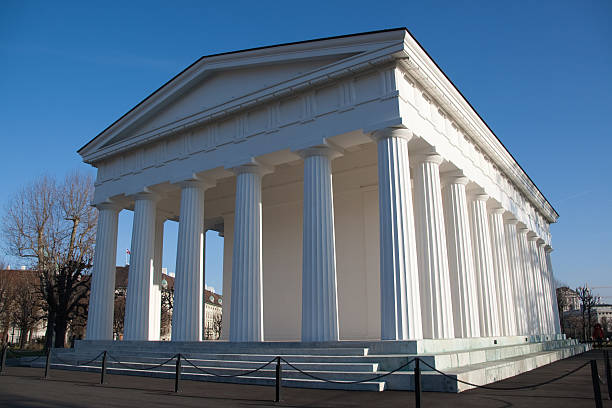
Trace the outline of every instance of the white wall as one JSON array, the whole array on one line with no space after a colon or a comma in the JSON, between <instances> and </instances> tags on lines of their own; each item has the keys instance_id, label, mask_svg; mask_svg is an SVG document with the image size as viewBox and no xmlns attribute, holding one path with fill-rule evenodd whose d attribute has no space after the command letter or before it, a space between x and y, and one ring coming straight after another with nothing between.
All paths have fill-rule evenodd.
<instances>
[{"instance_id":1,"label":"white wall","mask_svg":"<svg viewBox=\"0 0 612 408\"><path fill-rule=\"evenodd\" d=\"M349 154L333 162L334 207L336 234L339 323L340 339L380 339L379 241L377 176L375 149L373 144L362 150ZM302 212L302 164L291 166L283 166L264 179L263 198L263 251L264 335L266 340L299 340L301 336ZM224 317L223 338L228 339L231 292L231 258L233 243L233 223L232 214L226 216L224 254Z\"/></svg>"}]
</instances>

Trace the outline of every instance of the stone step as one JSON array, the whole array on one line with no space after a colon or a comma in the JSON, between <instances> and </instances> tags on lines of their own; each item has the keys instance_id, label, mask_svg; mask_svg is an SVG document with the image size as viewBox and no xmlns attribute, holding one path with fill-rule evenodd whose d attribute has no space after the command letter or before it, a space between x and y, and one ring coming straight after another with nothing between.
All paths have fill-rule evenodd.
<instances>
[{"instance_id":1,"label":"stone step","mask_svg":"<svg viewBox=\"0 0 612 408\"><path fill-rule=\"evenodd\" d=\"M367 391L385 391L385 381L371 381L357 384L345 383L329 383L317 380L298 378L287 378L282 380L282 387L305 388L330 389ZM201 373L187 372L183 372L180 379L187 380L206 381L271 386L275 386L275 377L261 376L255 374L248 376L228 378L226 377L216 377ZM175 371L153 370L140 370L120 368L108 368L106 373L118 375L129 375L175 379ZM80 371L100 372L100 367L81 367L67 366L63 364L53 364L51 369L60 369ZM37 363L36 366L42 366Z\"/></svg>"},{"instance_id":2,"label":"stone step","mask_svg":"<svg viewBox=\"0 0 612 408\"><path fill-rule=\"evenodd\" d=\"M360 362L350 363L290 362L302 370L326 371L335 372L376 372L378 369L378 363L366 363ZM221 368L224 369L235 369L245 371L254 369L259 367L271 360L251 361L227 360L216 359L210 360L189 358L189 361L198 366L210 368L212 370ZM148 367L160 364L168 360L168 358L153 358L140 356L136 357L132 356L123 356L119 357L111 354L112 358L108 358L107 363L108 367L121 365L113 359L118 359L121 363L139 368ZM60 363L64 362L79 365L92 359L96 356L86 356L76 355L70 356L62 355L60 360L56 359L51 361L54 363ZM167 367L174 367L175 359L167 363ZM183 362L184 367L189 367L188 363ZM274 367L276 363L272 362L269 367ZM99 364L101 358L96 361Z\"/></svg>"},{"instance_id":3,"label":"stone step","mask_svg":"<svg viewBox=\"0 0 612 408\"><path fill-rule=\"evenodd\" d=\"M466 366L444 371L450 378L431 371L422 373L422 387L424 391L459 392L472 387L457 382L454 378L478 384L485 384L507 378L569 356L586 351L590 346L580 344L553 350L541 351L511 358ZM283 371L283 385L290 387L327 388L383 391L383 389L402 390L414 390L414 373L410 371L396 372L380 379L360 384L343 383L339 384L304 378L303 374L284 366ZM274 369L268 369L243 377L232 378L216 377L199 372L183 362L183 378L205 381L211 381L245 383L264 385L273 385L275 373ZM109 373L160 377L165 378L174 378L174 367L171 363L166 367L149 370L135 368L116 368L116 364L109 364ZM378 373L367 372L315 371L307 370L312 374L319 377L337 381L345 381L368 380ZM67 369L100 372L99 366L80 367L66 366L62 364L53 364L52 369ZM216 373L237 374L244 370L233 368L221 368L214 366L208 370ZM31 366L43 367L45 362L40 360ZM140 367L152 366L140 363Z\"/></svg>"},{"instance_id":4,"label":"stone step","mask_svg":"<svg viewBox=\"0 0 612 408\"><path fill-rule=\"evenodd\" d=\"M85 348L81 347L74 349L76 353L86 351L89 353L99 352L105 350L112 352L132 352L136 351L141 354L147 354L152 353L168 355L172 355L179 352L183 354L202 354L206 355L217 354L240 354L277 355L319 355L342 356L368 356L368 348L349 348L345 347L327 348L279 348L273 349L254 346L248 349L240 348L224 347L214 351L209 351L202 347L193 346L187 347L180 347L180 342L178 346L172 347L168 347L164 350L152 348L133 347L128 344L111 346L106 348L100 347Z\"/></svg>"},{"instance_id":5,"label":"stone step","mask_svg":"<svg viewBox=\"0 0 612 408\"><path fill-rule=\"evenodd\" d=\"M490 347L463 352L445 352L434 355L420 355L427 363L442 370L503 359L532 353L575 343L574 341L563 340L559 341ZM291 351L307 351L311 355L283 355L289 362L322 364L326 363L349 364L367 363L378 364L380 370L393 370L402 365L415 356L408 354L400 355L396 354L386 355L349 356L325 355L315 354L317 350L296 348ZM240 354L208 354L200 352L183 354L190 358L205 360L218 360L249 361L262 363L270 360L281 353L263 354L253 352ZM116 357L126 358L141 358L145 361L151 359L158 362L169 358L169 352L147 352L138 350L138 357L134 356L134 348L124 347L120 350L111 350L111 354ZM95 350L82 355L81 360L87 360L93 358L99 351ZM270 351L286 351L282 350L267 350ZM430 370L425 365L424 370ZM323 349L327 352L331 349Z\"/></svg>"}]
</instances>

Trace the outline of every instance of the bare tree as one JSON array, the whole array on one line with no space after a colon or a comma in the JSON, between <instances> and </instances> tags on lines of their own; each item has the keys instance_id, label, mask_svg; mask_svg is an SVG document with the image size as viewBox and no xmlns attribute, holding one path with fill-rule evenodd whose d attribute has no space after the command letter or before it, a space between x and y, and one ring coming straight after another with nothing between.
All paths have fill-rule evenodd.
<instances>
[{"instance_id":1,"label":"bare tree","mask_svg":"<svg viewBox=\"0 0 612 408\"><path fill-rule=\"evenodd\" d=\"M18 271L19 275L15 281L13 293L14 300L11 310L11 320L14 325L19 328L20 334L20 340L19 344L20 348L24 348L29 333L40 320L43 316L40 296L38 292L36 283L37 277L28 271Z\"/></svg>"},{"instance_id":2,"label":"bare tree","mask_svg":"<svg viewBox=\"0 0 612 408\"><path fill-rule=\"evenodd\" d=\"M126 300L125 293L117 293L116 291L114 299L114 307L113 330L119 339L123 335L124 327L125 310L126 306Z\"/></svg>"},{"instance_id":3,"label":"bare tree","mask_svg":"<svg viewBox=\"0 0 612 408\"><path fill-rule=\"evenodd\" d=\"M164 336L170 332L172 320L172 314L173 304L174 292L173 288L167 287L162 287L161 294L161 320L160 324L161 328L161 335Z\"/></svg>"},{"instance_id":4,"label":"bare tree","mask_svg":"<svg viewBox=\"0 0 612 408\"><path fill-rule=\"evenodd\" d=\"M4 269L0 271L0 336L1 334L0 344L4 344L7 340L9 330L11 322L11 312L14 302L14 295L16 275L12 271Z\"/></svg>"},{"instance_id":5,"label":"bare tree","mask_svg":"<svg viewBox=\"0 0 612 408\"><path fill-rule=\"evenodd\" d=\"M68 175L60 184L50 177L41 177L15 194L8 202L2 228L9 253L29 261L30 267L38 271L40 294L44 301L44 309L47 314L47 347L51 347L54 334L56 347L64 347L67 328L71 320L82 308L78 307L88 295L88 279L82 278L91 266L95 236L97 213L90 205L93 191L93 183L92 178L75 172Z\"/></svg>"},{"instance_id":6,"label":"bare tree","mask_svg":"<svg viewBox=\"0 0 612 408\"><path fill-rule=\"evenodd\" d=\"M564 286L562 287L556 287L556 294L558 313L559 318L560 322L560 327L563 328L565 327L564 314L569 305L569 300L564 293L563 289L568 289Z\"/></svg>"},{"instance_id":7,"label":"bare tree","mask_svg":"<svg viewBox=\"0 0 612 408\"><path fill-rule=\"evenodd\" d=\"M588 341L591 337L593 320L592 311L593 307L600 303L600 296L594 296L591 290L586 285L583 287L578 287L576 290L581 303L582 324L583 338L584 341Z\"/></svg>"},{"instance_id":8,"label":"bare tree","mask_svg":"<svg viewBox=\"0 0 612 408\"><path fill-rule=\"evenodd\" d=\"M213 316L212 325L212 332L213 330L214 339L219 339L221 335L223 321L222 320L222 314L218 314L218 315Z\"/></svg>"}]
</instances>

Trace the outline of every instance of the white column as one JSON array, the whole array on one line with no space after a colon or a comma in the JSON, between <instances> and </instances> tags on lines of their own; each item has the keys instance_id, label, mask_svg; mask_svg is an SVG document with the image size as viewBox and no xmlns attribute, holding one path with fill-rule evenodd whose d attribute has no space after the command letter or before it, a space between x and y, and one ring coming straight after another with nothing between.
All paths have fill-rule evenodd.
<instances>
[{"instance_id":1,"label":"white column","mask_svg":"<svg viewBox=\"0 0 612 408\"><path fill-rule=\"evenodd\" d=\"M230 322L230 341L235 342L264 341L263 312L262 242L262 213L261 180L263 174L262 167L257 165L244 165L233 169L237 176L236 185L232 269L231 309Z\"/></svg>"},{"instance_id":2,"label":"white column","mask_svg":"<svg viewBox=\"0 0 612 408\"><path fill-rule=\"evenodd\" d=\"M538 238L534 232L531 231L528 233L529 249L531 260L531 270L533 282L534 282L536 315L536 334L541 334L546 333L544 313L544 301L543 292L540 269L539 268L539 260L537 250L537 244L536 242Z\"/></svg>"},{"instance_id":3,"label":"white column","mask_svg":"<svg viewBox=\"0 0 612 408\"><path fill-rule=\"evenodd\" d=\"M130 264L129 268L124 327L124 340L149 340L150 325L149 325L151 302L151 289L153 282L153 263L155 244L156 205L157 197L151 193L141 193L136 196L135 203L132 234Z\"/></svg>"},{"instance_id":4,"label":"white column","mask_svg":"<svg viewBox=\"0 0 612 408\"><path fill-rule=\"evenodd\" d=\"M538 264L540 273L543 292L544 308L544 313L546 334L550 334L554 333L554 325L553 308L550 290L551 284L549 277L548 270L546 266L546 262L544 248L544 240L540 238L537 241Z\"/></svg>"},{"instance_id":5,"label":"white column","mask_svg":"<svg viewBox=\"0 0 612 408\"><path fill-rule=\"evenodd\" d=\"M505 219L504 227L507 244L507 253L510 273L512 276L513 298L516 316L516 335L523 335L528 333L528 317L524 294L525 283L518 240L517 230L516 226L518 221L514 218Z\"/></svg>"},{"instance_id":6,"label":"white column","mask_svg":"<svg viewBox=\"0 0 612 408\"><path fill-rule=\"evenodd\" d=\"M419 262L419 268L423 333L425 338L441 339L454 337L454 326L448 262L446 247L446 238L443 213L439 167L442 161L442 157L432 150L419 153L416 158L414 187L416 236L417 236L417 255Z\"/></svg>"},{"instance_id":7,"label":"white column","mask_svg":"<svg viewBox=\"0 0 612 408\"><path fill-rule=\"evenodd\" d=\"M489 217L495 281L498 295L498 310L500 317L500 323L501 335L507 336L516 334L516 325L512 283L512 276L509 270L509 265L507 255L507 245L503 222L503 214L505 210L499 206L491 210Z\"/></svg>"},{"instance_id":8,"label":"white column","mask_svg":"<svg viewBox=\"0 0 612 408\"><path fill-rule=\"evenodd\" d=\"M150 329L149 330L149 340L154 341L160 340L161 322L161 290L162 272L163 240L164 224L166 217L158 212L155 225L155 238L153 264L153 283L151 286L149 320Z\"/></svg>"},{"instance_id":9,"label":"white column","mask_svg":"<svg viewBox=\"0 0 612 408\"><path fill-rule=\"evenodd\" d=\"M536 293L533 278L531 256L529 248L529 243L527 235L529 229L521 225L517 230L518 234L518 238L521 255L521 260L523 265L524 283L524 296L528 317L528 334L532 335L537 333L537 312Z\"/></svg>"},{"instance_id":10,"label":"white column","mask_svg":"<svg viewBox=\"0 0 612 408\"><path fill-rule=\"evenodd\" d=\"M209 185L199 180L191 180L180 183L181 189L181 198L177 250L173 308L172 319L172 341L201 341L202 337L203 293L203 262L204 204L205 190Z\"/></svg>"},{"instance_id":11,"label":"white column","mask_svg":"<svg viewBox=\"0 0 612 408\"><path fill-rule=\"evenodd\" d=\"M303 261L302 284L302 341L339 341L338 322L337 288L333 202L333 193L331 167L331 159L337 154L334 150L325 146L306 149L300 152L304 160L304 193L303 216Z\"/></svg>"},{"instance_id":12,"label":"white column","mask_svg":"<svg viewBox=\"0 0 612 408\"><path fill-rule=\"evenodd\" d=\"M480 329L479 310L471 236L467 205L466 186L468 179L461 173L455 172L444 176L443 199L447 244L452 300L454 315L454 329L456 337L480 337Z\"/></svg>"},{"instance_id":13,"label":"white column","mask_svg":"<svg viewBox=\"0 0 612 408\"><path fill-rule=\"evenodd\" d=\"M86 335L88 340L113 340L114 299L118 222L118 214L121 208L114 204L104 203L96 206L99 212L98 217L95 251L91 283L91 288Z\"/></svg>"},{"instance_id":14,"label":"white column","mask_svg":"<svg viewBox=\"0 0 612 408\"><path fill-rule=\"evenodd\" d=\"M413 137L410 131L402 129L385 129L374 134L378 150L379 217L380 223L380 274L381 306L381 340L397 340L422 339L421 313L417 256L408 150L408 142Z\"/></svg>"},{"instance_id":15,"label":"white column","mask_svg":"<svg viewBox=\"0 0 612 408\"><path fill-rule=\"evenodd\" d=\"M486 203L488 199L488 195L479 193L470 196L469 210L476 277L478 292L480 324L482 336L500 336L499 317L497 305L498 299L493 271L493 265L489 226L487 214Z\"/></svg>"},{"instance_id":16,"label":"white column","mask_svg":"<svg viewBox=\"0 0 612 408\"><path fill-rule=\"evenodd\" d=\"M551 259L551 253L553 250L550 245L545 245L545 253L546 265L550 279L551 285L550 289L551 293L551 301L553 304L553 312L554 322L553 326L555 334L561 334L560 320L556 292L556 288L552 266Z\"/></svg>"}]
</instances>

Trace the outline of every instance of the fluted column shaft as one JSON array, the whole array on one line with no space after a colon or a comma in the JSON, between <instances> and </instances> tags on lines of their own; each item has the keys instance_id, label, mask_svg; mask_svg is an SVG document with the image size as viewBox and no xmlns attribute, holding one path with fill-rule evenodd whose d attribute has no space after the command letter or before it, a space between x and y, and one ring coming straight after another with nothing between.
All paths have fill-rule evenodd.
<instances>
[{"instance_id":1,"label":"fluted column shaft","mask_svg":"<svg viewBox=\"0 0 612 408\"><path fill-rule=\"evenodd\" d=\"M525 302L527 310L529 327L528 334L536 334L538 325L537 320L537 311L536 292L533 279L532 265L528 239L527 235L528 229L524 227L520 227L518 230L518 237L523 267L524 283L525 281L524 292Z\"/></svg>"},{"instance_id":2,"label":"fluted column shaft","mask_svg":"<svg viewBox=\"0 0 612 408\"><path fill-rule=\"evenodd\" d=\"M532 231L528 235L528 241L531 264L531 270L535 293L534 292L536 311L536 334L543 334L546 330L545 326L544 307L544 300L541 276L539 265L539 259L537 249L537 237Z\"/></svg>"},{"instance_id":3,"label":"fluted column shaft","mask_svg":"<svg viewBox=\"0 0 612 408\"><path fill-rule=\"evenodd\" d=\"M451 288L451 292L454 315L454 329L456 337L480 337L479 309L470 229L467 205L466 186L468 178L458 175L449 175L443 189L443 199Z\"/></svg>"},{"instance_id":4,"label":"fluted column shaft","mask_svg":"<svg viewBox=\"0 0 612 408\"><path fill-rule=\"evenodd\" d=\"M550 334L554 333L554 320L552 299L550 289L551 283L549 279L548 268L547 270L544 248L544 241L540 238L537 242L537 249L540 273L543 291L545 327L545 334Z\"/></svg>"},{"instance_id":5,"label":"fluted column shaft","mask_svg":"<svg viewBox=\"0 0 612 408\"><path fill-rule=\"evenodd\" d=\"M203 285L203 265L204 203L206 184L198 180L181 182L181 198L177 247L174 300L172 319L172 341L200 341L202 337Z\"/></svg>"},{"instance_id":6,"label":"fluted column shaft","mask_svg":"<svg viewBox=\"0 0 612 408\"><path fill-rule=\"evenodd\" d=\"M132 234L130 264L128 278L124 327L124 340L150 340L150 327L151 289L153 282L153 262L155 245L156 209L156 195L149 193L143 193L136 196L135 202Z\"/></svg>"},{"instance_id":7,"label":"fluted column shaft","mask_svg":"<svg viewBox=\"0 0 612 408\"><path fill-rule=\"evenodd\" d=\"M495 208L491 210L489 217L494 270L496 284L496 288L498 295L498 309L500 316L500 327L501 335L507 336L516 334L516 325L512 282L513 280L509 270L507 254L507 245L503 222L504 208Z\"/></svg>"},{"instance_id":8,"label":"fluted column shaft","mask_svg":"<svg viewBox=\"0 0 612 408\"><path fill-rule=\"evenodd\" d=\"M408 151L408 142L412 136L411 132L402 129L377 131L373 137L377 140L378 158L379 210L380 232L381 340L405 340L422 338L422 328L416 243Z\"/></svg>"},{"instance_id":9,"label":"fluted column shaft","mask_svg":"<svg viewBox=\"0 0 612 408\"><path fill-rule=\"evenodd\" d=\"M489 226L487 214L486 203L488 197L486 194L476 194L470 197L469 211L472 236L472 241L478 293L480 323L482 336L500 336L499 318L499 314L497 306L498 298L493 270L493 262Z\"/></svg>"},{"instance_id":10,"label":"fluted column shaft","mask_svg":"<svg viewBox=\"0 0 612 408\"><path fill-rule=\"evenodd\" d=\"M439 166L442 161L442 157L436 153L430 151L417 156L414 185L415 189L415 217L417 241L417 255L419 262L419 268L423 333L424 337L436 339L454 337L454 325L446 242L439 170Z\"/></svg>"},{"instance_id":11,"label":"fluted column shaft","mask_svg":"<svg viewBox=\"0 0 612 408\"><path fill-rule=\"evenodd\" d=\"M87 329L87 340L113 340L114 296L116 268L117 234L118 230L118 215L120 208L111 204L101 204L97 206L99 211L96 236L96 242L91 285L91 290L88 314Z\"/></svg>"},{"instance_id":12,"label":"fluted column shaft","mask_svg":"<svg viewBox=\"0 0 612 408\"><path fill-rule=\"evenodd\" d=\"M545 248L545 252L546 266L550 277L551 287L550 286L551 294L551 301L553 304L553 312L554 322L553 326L555 334L561 334L560 320L557 300L553 269L552 270L551 256L552 248L546 244Z\"/></svg>"},{"instance_id":13,"label":"fluted column shaft","mask_svg":"<svg viewBox=\"0 0 612 408\"><path fill-rule=\"evenodd\" d=\"M160 340L161 328L161 292L163 244L163 239L165 216L163 216L158 213L156 218L155 229L155 242L153 262L153 282L151 286L150 300L149 321L150 328L149 331L149 340L155 341Z\"/></svg>"},{"instance_id":14,"label":"fluted column shaft","mask_svg":"<svg viewBox=\"0 0 612 408\"><path fill-rule=\"evenodd\" d=\"M507 244L507 254L510 273L512 276L513 298L516 317L516 334L521 335L528 333L528 317L524 294L525 280L524 281L523 267L519 250L518 236L516 227L517 219L509 219L505 221L504 226Z\"/></svg>"},{"instance_id":15,"label":"fluted column shaft","mask_svg":"<svg viewBox=\"0 0 612 408\"><path fill-rule=\"evenodd\" d=\"M263 312L262 242L262 209L261 186L261 168L256 165L235 167L234 171L237 175L236 182L236 189L232 267L231 313L230 320L230 341L236 342L259 341L264 341Z\"/></svg>"},{"instance_id":16,"label":"fluted column shaft","mask_svg":"<svg viewBox=\"0 0 612 408\"><path fill-rule=\"evenodd\" d=\"M337 289L335 246L335 237L331 164L334 151L326 147L307 149L301 152L304 162L303 243L302 300L302 341L339 341L338 320Z\"/></svg>"}]
</instances>

